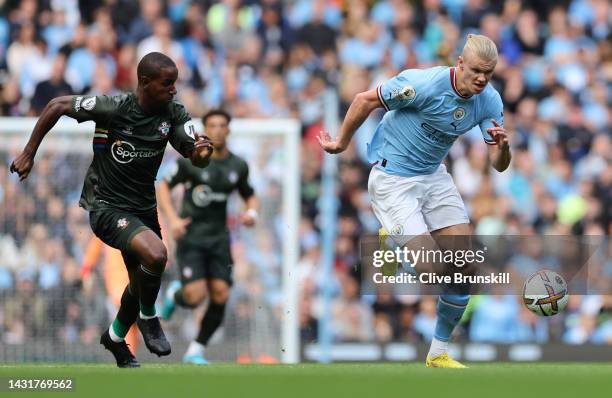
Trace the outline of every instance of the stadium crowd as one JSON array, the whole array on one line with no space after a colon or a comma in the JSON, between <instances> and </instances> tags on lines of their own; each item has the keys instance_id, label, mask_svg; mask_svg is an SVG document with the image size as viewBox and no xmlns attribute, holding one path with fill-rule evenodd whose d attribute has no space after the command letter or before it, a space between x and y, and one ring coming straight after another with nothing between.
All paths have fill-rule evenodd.
<instances>
[{"instance_id":1,"label":"stadium crowd","mask_svg":"<svg viewBox=\"0 0 612 398\"><path fill-rule=\"evenodd\" d=\"M196 118L211 108L224 107L236 118L295 117L303 124L301 147L301 201L299 282L301 335L304 342L317 339L317 320L321 312L320 228L318 224L322 154L314 136L322 129L325 91L331 88L338 94L341 118L355 94L369 89L407 68L452 65L467 33L479 32L496 41L500 55L492 83L504 98L506 127L513 132L513 161L510 170L500 175L487 165L487 150L478 131L467 133L451 150L447 164L466 203L476 233L486 235L608 235L612 232L612 137L610 128L612 91L612 7L607 0L520 1L454 0L405 1L401 0L188 1L184 0L0 0L0 116L36 116L52 97L74 93L114 94L135 88L135 66L142 55L154 50L168 54L179 64L178 98ZM30 178L22 185L6 168L15 154L5 148L0 153L0 334L3 344L19 344L53 331L55 340L93 342L107 325L102 288L94 282L81 283L78 270L90 235L86 214L76 204L88 157L64 157L50 152L40 157ZM332 319L335 341L429 341L435 324L435 298L414 296L362 296L354 267L359 261L359 238L365 234L376 234L379 226L371 210L367 190L368 167L364 150L383 111L372 113L339 161L338 182L339 206ZM483 296L473 299L461 331L461 339L505 343L522 341L612 344L612 295L572 296L567 312L549 322L526 311L516 296ZM237 262L278 262L279 236L269 236L269 251L258 256L237 253ZM600 252L600 277L612 286L612 242ZM272 306L279 305L280 278L268 278L267 299ZM236 270L236 291L262 295L261 289L247 289L248 271ZM240 299L229 310L245 315Z\"/></svg>"}]
</instances>

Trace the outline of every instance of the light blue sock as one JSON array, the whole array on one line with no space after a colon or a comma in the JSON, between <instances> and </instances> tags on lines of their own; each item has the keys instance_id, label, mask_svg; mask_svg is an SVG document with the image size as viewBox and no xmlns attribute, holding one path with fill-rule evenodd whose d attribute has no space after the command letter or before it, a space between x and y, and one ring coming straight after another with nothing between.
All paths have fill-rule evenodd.
<instances>
[{"instance_id":1,"label":"light blue sock","mask_svg":"<svg viewBox=\"0 0 612 398\"><path fill-rule=\"evenodd\" d=\"M437 319L434 336L438 341L446 342L449 340L453 330L461 318L466 308L470 295L458 295L442 294L438 300L437 309Z\"/></svg>"}]
</instances>

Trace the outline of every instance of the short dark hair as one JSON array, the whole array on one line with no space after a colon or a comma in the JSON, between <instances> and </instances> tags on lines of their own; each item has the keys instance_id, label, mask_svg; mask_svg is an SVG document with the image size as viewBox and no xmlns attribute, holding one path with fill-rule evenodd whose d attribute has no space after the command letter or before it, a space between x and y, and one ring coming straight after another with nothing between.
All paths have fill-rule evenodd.
<instances>
[{"instance_id":1,"label":"short dark hair","mask_svg":"<svg viewBox=\"0 0 612 398\"><path fill-rule=\"evenodd\" d=\"M202 117L202 122L205 126L207 120L211 117L216 116L221 116L225 118L228 124L231 122L231 117L229 113L222 109L213 109L209 111Z\"/></svg>"},{"instance_id":2,"label":"short dark hair","mask_svg":"<svg viewBox=\"0 0 612 398\"><path fill-rule=\"evenodd\" d=\"M159 72L162 68L171 67L176 68L176 65L172 59L164 54L159 52L152 52L147 54L142 58L138 64L137 69L138 80L145 76L152 79L156 78L159 74Z\"/></svg>"}]
</instances>

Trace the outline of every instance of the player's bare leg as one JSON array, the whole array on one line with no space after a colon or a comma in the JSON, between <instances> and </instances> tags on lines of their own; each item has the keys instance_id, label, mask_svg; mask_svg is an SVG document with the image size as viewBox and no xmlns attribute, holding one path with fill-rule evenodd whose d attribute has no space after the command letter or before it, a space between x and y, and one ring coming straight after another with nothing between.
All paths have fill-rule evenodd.
<instances>
[{"instance_id":1,"label":"player's bare leg","mask_svg":"<svg viewBox=\"0 0 612 398\"><path fill-rule=\"evenodd\" d=\"M199 279L192 282L186 284L182 289L182 301L189 307L194 308L201 304L208 296L208 290L207 283L206 279Z\"/></svg>"},{"instance_id":2,"label":"player's bare leg","mask_svg":"<svg viewBox=\"0 0 612 398\"><path fill-rule=\"evenodd\" d=\"M162 319L169 320L174 312L177 305L181 307L191 309L195 308L207 298L207 287L205 279L199 279L182 286L180 281L176 280L170 283L165 293L164 301L163 301L160 315Z\"/></svg>"},{"instance_id":3,"label":"player's bare leg","mask_svg":"<svg viewBox=\"0 0 612 398\"><path fill-rule=\"evenodd\" d=\"M168 320L172 317L177 305L184 308L194 309L207 297L206 279L200 279L187 283L184 287L178 279L170 282L165 293L160 315L163 320Z\"/></svg>"},{"instance_id":4,"label":"player's bare leg","mask_svg":"<svg viewBox=\"0 0 612 398\"><path fill-rule=\"evenodd\" d=\"M136 322L143 336L145 344L150 351L160 356L170 355L171 347L165 336L155 310L155 302L161 286L161 277L167 261L167 251L161 239L151 230L145 229L134 236L130 242L129 251L138 258L140 265L137 270L137 278L139 290L139 315Z\"/></svg>"}]
</instances>

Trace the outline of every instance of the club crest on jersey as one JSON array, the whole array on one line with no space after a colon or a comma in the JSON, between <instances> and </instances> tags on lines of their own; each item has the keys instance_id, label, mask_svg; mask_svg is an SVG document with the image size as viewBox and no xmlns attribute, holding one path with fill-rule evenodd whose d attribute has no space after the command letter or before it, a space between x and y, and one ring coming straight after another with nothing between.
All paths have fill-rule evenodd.
<instances>
[{"instance_id":1,"label":"club crest on jersey","mask_svg":"<svg viewBox=\"0 0 612 398\"><path fill-rule=\"evenodd\" d=\"M460 107L456 109L453 114L453 118L456 120L460 120L464 118L466 113L464 108L463 108Z\"/></svg>"},{"instance_id":2,"label":"club crest on jersey","mask_svg":"<svg viewBox=\"0 0 612 398\"><path fill-rule=\"evenodd\" d=\"M170 131L171 126L169 122L165 121L163 122L162 122L158 128L158 129L160 133L163 138L167 137Z\"/></svg>"},{"instance_id":3,"label":"club crest on jersey","mask_svg":"<svg viewBox=\"0 0 612 398\"><path fill-rule=\"evenodd\" d=\"M131 126L127 126L122 129L124 130L121 130L121 133L127 135L132 135L133 133L133 127Z\"/></svg>"},{"instance_id":4,"label":"club crest on jersey","mask_svg":"<svg viewBox=\"0 0 612 398\"><path fill-rule=\"evenodd\" d=\"M238 178L238 176L237 172L233 171L231 171L228 176L229 181L233 184L237 182Z\"/></svg>"},{"instance_id":5,"label":"club crest on jersey","mask_svg":"<svg viewBox=\"0 0 612 398\"><path fill-rule=\"evenodd\" d=\"M125 218L120 218L117 222L117 228L120 229L124 229L129 225L129 221Z\"/></svg>"}]
</instances>

